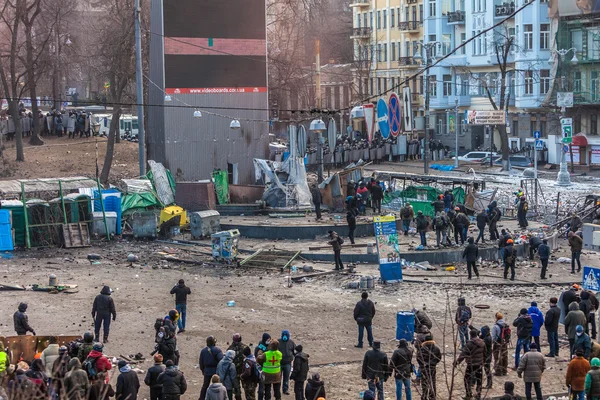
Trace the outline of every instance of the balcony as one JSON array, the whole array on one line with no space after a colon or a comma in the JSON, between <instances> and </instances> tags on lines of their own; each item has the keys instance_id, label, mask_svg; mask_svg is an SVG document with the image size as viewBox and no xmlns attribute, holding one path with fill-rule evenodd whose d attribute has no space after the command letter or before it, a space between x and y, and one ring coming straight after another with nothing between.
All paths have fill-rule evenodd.
<instances>
[{"instance_id":1,"label":"balcony","mask_svg":"<svg viewBox=\"0 0 600 400\"><path fill-rule=\"evenodd\" d=\"M588 91L574 91L574 105L597 105L600 100L600 92Z\"/></svg>"},{"instance_id":2,"label":"balcony","mask_svg":"<svg viewBox=\"0 0 600 400\"><path fill-rule=\"evenodd\" d=\"M368 27L364 27L360 28L353 28L353 32L351 38L352 39L370 39L371 37L372 32L372 28Z\"/></svg>"},{"instance_id":3,"label":"balcony","mask_svg":"<svg viewBox=\"0 0 600 400\"><path fill-rule=\"evenodd\" d=\"M464 24L465 22L465 11L456 11L452 12L448 12L448 23L451 24Z\"/></svg>"},{"instance_id":4,"label":"balcony","mask_svg":"<svg viewBox=\"0 0 600 400\"><path fill-rule=\"evenodd\" d=\"M409 32L413 31L418 32L419 30L422 26L423 25L421 21L407 21L403 22L399 22L398 25L398 29L401 31Z\"/></svg>"},{"instance_id":5,"label":"balcony","mask_svg":"<svg viewBox=\"0 0 600 400\"><path fill-rule=\"evenodd\" d=\"M418 0L407 0L407 2L406 0L407 4L414 4L418 3Z\"/></svg>"},{"instance_id":6,"label":"balcony","mask_svg":"<svg viewBox=\"0 0 600 400\"><path fill-rule=\"evenodd\" d=\"M350 5L350 7L358 7L356 8L370 7L370 0L354 0Z\"/></svg>"},{"instance_id":7,"label":"balcony","mask_svg":"<svg viewBox=\"0 0 600 400\"><path fill-rule=\"evenodd\" d=\"M398 66L401 67L406 67L404 66L413 67L418 67L419 65L419 63L412 58L414 57L399 57L398 60Z\"/></svg>"},{"instance_id":8,"label":"balcony","mask_svg":"<svg viewBox=\"0 0 600 400\"><path fill-rule=\"evenodd\" d=\"M495 8L494 17L497 18L505 17L510 15L514 13L515 11L515 2L504 2L504 3L500 5L496 5Z\"/></svg>"}]
</instances>

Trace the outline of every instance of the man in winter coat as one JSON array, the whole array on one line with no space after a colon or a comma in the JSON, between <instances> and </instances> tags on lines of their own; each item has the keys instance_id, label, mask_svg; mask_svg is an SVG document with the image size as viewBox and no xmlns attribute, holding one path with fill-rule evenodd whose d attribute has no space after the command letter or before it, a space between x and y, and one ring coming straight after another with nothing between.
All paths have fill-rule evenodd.
<instances>
[{"instance_id":1,"label":"man in winter coat","mask_svg":"<svg viewBox=\"0 0 600 400\"><path fill-rule=\"evenodd\" d=\"M187 391L187 383L185 377L182 372L175 368L173 363L170 359L166 364L166 370L159 375L158 380L158 384L162 385L163 400L179 400L181 396Z\"/></svg>"},{"instance_id":2,"label":"man in winter coat","mask_svg":"<svg viewBox=\"0 0 600 400\"><path fill-rule=\"evenodd\" d=\"M377 392L377 400L384 400L384 392L383 385L390 375L389 370L389 362L386 353L380 350L380 342L374 340L372 348L366 352L363 360L362 369L362 379L366 379L370 391Z\"/></svg>"},{"instance_id":3,"label":"man in winter coat","mask_svg":"<svg viewBox=\"0 0 600 400\"><path fill-rule=\"evenodd\" d=\"M268 345L268 350L257 358L257 362L262 365L262 369L264 376L264 400L271 400L271 389L273 389L275 400L281 400L281 382L282 378L281 373L281 365L282 353L278 350L280 341L274 340Z\"/></svg>"},{"instance_id":4,"label":"man in winter coat","mask_svg":"<svg viewBox=\"0 0 600 400\"><path fill-rule=\"evenodd\" d=\"M445 211L445 208L443 200L443 195L440 195L438 199L437 199L433 202L431 204L434 208L434 212L435 214L440 213Z\"/></svg>"},{"instance_id":5,"label":"man in winter coat","mask_svg":"<svg viewBox=\"0 0 600 400\"><path fill-rule=\"evenodd\" d=\"M415 328L415 332L419 332L421 327L422 326L426 326L428 331L433 327L432 322L431 320L425 312L426 311L420 310L415 309L417 308L413 308L412 312L413 312L415 319L414 324Z\"/></svg>"},{"instance_id":6,"label":"man in winter coat","mask_svg":"<svg viewBox=\"0 0 600 400\"><path fill-rule=\"evenodd\" d=\"M597 298L594 292L583 290L591 295L590 296L589 298L592 305L589 316L589 323L591 326L591 335L590 337L595 340L597 337L597 328L595 316L596 312L600 307L600 302Z\"/></svg>"},{"instance_id":7,"label":"man in winter coat","mask_svg":"<svg viewBox=\"0 0 600 400\"><path fill-rule=\"evenodd\" d=\"M400 215L402 220L404 235L405 236L407 236L409 231L411 222L412 222L415 217L414 211L412 207L408 201L400 211Z\"/></svg>"},{"instance_id":8,"label":"man in winter coat","mask_svg":"<svg viewBox=\"0 0 600 400\"><path fill-rule=\"evenodd\" d=\"M472 317L472 312L470 307L466 306L466 300L462 297L458 299L458 306L455 315L455 321L458 326L458 331L461 344L461 349L464 347L469 338L469 329L470 321Z\"/></svg>"},{"instance_id":9,"label":"man in winter coat","mask_svg":"<svg viewBox=\"0 0 600 400\"><path fill-rule=\"evenodd\" d=\"M528 244L529 246L529 258L530 260L534 260L534 256L537 251L538 253L539 247L542 243L542 239L541 239L537 236L534 235L529 238Z\"/></svg>"},{"instance_id":10,"label":"man in winter coat","mask_svg":"<svg viewBox=\"0 0 600 400\"><path fill-rule=\"evenodd\" d=\"M257 360L257 364L260 366L258 359L260 355L268 351L268 347L271 342L271 336L266 332L264 332L260 341L254 350L254 356ZM264 385L262 381L259 381L258 386L258 400L263 400L264 396Z\"/></svg>"},{"instance_id":11,"label":"man in winter coat","mask_svg":"<svg viewBox=\"0 0 600 400\"><path fill-rule=\"evenodd\" d=\"M316 221L321 219L321 211L322 195L318 186L316 184L311 187L311 192L312 200L315 206Z\"/></svg>"},{"instance_id":12,"label":"man in winter coat","mask_svg":"<svg viewBox=\"0 0 600 400\"><path fill-rule=\"evenodd\" d=\"M295 344L291 337L291 333L287 330L283 330L281 337L279 341L279 346L278 350L282 353L281 367L282 379L282 390L285 395L289 395L289 383L290 375L292 367L292 363L294 360L294 354Z\"/></svg>"},{"instance_id":13,"label":"man in winter coat","mask_svg":"<svg viewBox=\"0 0 600 400\"><path fill-rule=\"evenodd\" d=\"M116 319L116 311L114 302L111 296L112 291L109 286L104 286L99 295L94 300L92 311L92 318L94 319L95 337L94 341L99 342L100 327L103 325L103 343L107 343L110 331L111 315L114 322Z\"/></svg>"},{"instance_id":14,"label":"man in winter coat","mask_svg":"<svg viewBox=\"0 0 600 400\"><path fill-rule=\"evenodd\" d=\"M575 274L575 263L577 262L578 269L577 270L578 274L581 270L581 263L580 259L581 253L583 246L583 242L582 238L578 235L571 231L568 234L568 243L571 248L572 257L571 262L571 274Z\"/></svg>"},{"instance_id":15,"label":"man in winter coat","mask_svg":"<svg viewBox=\"0 0 600 400\"><path fill-rule=\"evenodd\" d=\"M535 389L537 400L543 400L541 386L540 384L543 373L545 369L545 357L539 352L535 343L532 343L529 352L524 355L518 367L517 372L519 378L523 378L525 385L525 391L527 399L531 399L532 385Z\"/></svg>"},{"instance_id":16,"label":"man in winter coat","mask_svg":"<svg viewBox=\"0 0 600 400\"><path fill-rule=\"evenodd\" d=\"M413 350L408 345L407 339L401 339L399 342L398 347L393 354L390 361L390 368L394 375L396 386L396 399L402 399L402 395L403 385L407 400L412 398L412 393L410 384L410 380L412 369L412 364Z\"/></svg>"},{"instance_id":17,"label":"man in winter coat","mask_svg":"<svg viewBox=\"0 0 600 400\"><path fill-rule=\"evenodd\" d=\"M361 294L361 300L356 305L354 311L354 319L357 323L358 327L358 344L354 346L358 348L363 348L364 331L366 328L369 346L373 345L372 321L376 312L374 304L368 297L368 293L366 291Z\"/></svg>"},{"instance_id":18,"label":"man in winter coat","mask_svg":"<svg viewBox=\"0 0 600 400\"><path fill-rule=\"evenodd\" d=\"M81 369L81 364L78 358L72 358L69 363L69 372L66 374L64 382L65 387L65 391L68 395L69 399L81 400L85 399L90 386L87 373Z\"/></svg>"},{"instance_id":19,"label":"man in winter coat","mask_svg":"<svg viewBox=\"0 0 600 400\"><path fill-rule=\"evenodd\" d=\"M444 211L437 213L433 221L433 226L435 230L436 234L436 239L437 247L439 248L441 244L445 246L447 241L447 234L449 223L448 219L445 215Z\"/></svg>"},{"instance_id":20,"label":"man in winter coat","mask_svg":"<svg viewBox=\"0 0 600 400\"><path fill-rule=\"evenodd\" d=\"M455 220L455 225L456 229L458 229L459 236L461 240L461 244L465 244L464 243L467 239L468 230L470 223L470 221L468 217L462 212L457 212L457 214Z\"/></svg>"},{"instance_id":21,"label":"man in winter coat","mask_svg":"<svg viewBox=\"0 0 600 400\"><path fill-rule=\"evenodd\" d=\"M502 262L503 267L504 266L504 262L505 248L507 245L507 240L511 238L509 234L505 231L507 230L502 229L498 241L498 245L499 257Z\"/></svg>"},{"instance_id":22,"label":"man in winter coat","mask_svg":"<svg viewBox=\"0 0 600 400\"><path fill-rule=\"evenodd\" d=\"M579 285L573 284L570 288L562 293L559 298L559 307L561 310L561 320L560 322L564 324L564 320L569 311L569 307L572 302L577 301L577 303L579 299L579 295L577 292L579 289Z\"/></svg>"},{"instance_id":23,"label":"man in winter coat","mask_svg":"<svg viewBox=\"0 0 600 400\"><path fill-rule=\"evenodd\" d=\"M576 328L576 336L572 351L574 355L577 350L582 350L586 359L589 359L590 357L592 345L590 337L584 332L583 326L579 325Z\"/></svg>"},{"instance_id":24,"label":"man in winter coat","mask_svg":"<svg viewBox=\"0 0 600 400\"><path fill-rule=\"evenodd\" d=\"M120 373L117 379L116 390L116 400L137 400L137 396L140 386L139 380L136 372L132 370L125 360L119 360L118 365L119 371Z\"/></svg>"},{"instance_id":25,"label":"man in winter coat","mask_svg":"<svg viewBox=\"0 0 600 400\"><path fill-rule=\"evenodd\" d=\"M93 349L94 343L94 335L91 331L86 331L83 335L83 342L80 346L77 353L77 358L83 363Z\"/></svg>"},{"instance_id":26,"label":"man in winter coat","mask_svg":"<svg viewBox=\"0 0 600 400\"><path fill-rule=\"evenodd\" d=\"M486 378L486 389L492 389L492 371L491 367L492 359L492 345L493 343L490 328L486 325L481 328L479 337L484 341L485 347L485 356L484 361L483 368Z\"/></svg>"},{"instance_id":27,"label":"man in winter coat","mask_svg":"<svg viewBox=\"0 0 600 400\"><path fill-rule=\"evenodd\" d=\"M578 349L575 354L577 356L571 360L568 365L566 375L566 385L570 388L570 392L573 397L571 398L578 400L583 400L585 396L585 382L586 376L591 367L589 361L585 358L582 350Z\"/></svg>"},{"instance_id":28,"label":"man in winter coat","mask_svg":"<svg viewBox=\"0 0 600 400\"><path fill-rule=\"evenodd\" d=\"M533 323L531 335L533 340L537 345L539 350L540 346L540 334L541 328L544 324L544 318L543 314L537 306L537 302L533 301L535 302L531 302L530 308L528 309L528 313L531 317Z\"/></svg>"},{"instance_id":29,"label":"man in winter coat","mask_svg":"<svg viewBox=\"0 0 600 400\"><path fill-rule=\"evenodd\" d=\"M497 206L497 201L492 201L488 207L489 228L490 236L490 240L494 241L500 239L500 235L498 234L497 223L501 219L501 214L500 210Z\"/></svg>"},{"instance_id":30,"label":"man in winter coat","mask_svg":"<svg viewBox=\"0 0 600 400\"><path fill-rule=\"evenodd\" d=\"M31 327L28 322L28 317L26 313L28 305L25 303L20 303L17 310L13 316L14 328L18 336L19 335L26 335L30 331L35 337L36 335L35 331Z\"/></svg>"},{"instance_id":31,"label":"man in winter coat","mask_svg":"<svg viewBox=\"0 0 600 400\"><path fill-rule=\"evenodd\" d=\"M97 378L90 386L89 394L87 400L110 400L110 398L115 396L115 392L113 388L110 383L106 383L106 377L105 373L99 373Z\"/></svg>"},{"instance_id":32,"label":"man in winter coat","mask_svg":"<svg viewBox=\"0 0 600 400\"><path fill-rule=\"evenodd\" d=\"M162 384L158 382L159 376L165 371L165 367L163 363L163 356L160 354L154 354L154 365L148 369L145 377L144 382L150 389L150 400L162 400Z\"/></svg>"},{"instance_id":33,"label":"man in winter coat","mask_svg":"<svg viewBox=\"0 0 600 400\"><path fill-rule=\"evenodd\" d=\"M507 376L508 360L508 345L510 341L508 334L510 328L505 321L502 313L498 312L495 314L496 321L491 331L492 342L492 349L494 360L494 368L496 376Z\"/></svg>"},{"instance_id":34,"label":"man in winter coat","mask_svg":"<svg viewBox=\"0 0 600 400\"><path fill-rule=\"evenodd\" d=\"M229 400L232 400L233 396L234 388L239 390L236 369L235 365L233 361L236 355L234 350L227 350L223 358L218 363L216 372L219 377L222 384L226 388Z\"/></svg>"},{"instance_id":35,"label":"man in winter coat","mask_svg":"<svg viewBox=\"0 0 600 400\"><path fill-rule=\"evenodd\" d=\"M525 196L521 196L520 200L517 207L517 218L519 223L519 227L523 228L524 230L528 225L527 217L528 207L528 203L526 200Z\"/></svg>"},{"instance_id":36,"label":"man in winter coat","mask_svg":"<svg viewBox=\"0 0 600 400\"><path fill-rule=\"evenodd\" d=\"M206 396L206 400L227 400L227 391L225 387L220 382L219 376L215 374L211 377L210 381L210 385L207 390Z\"/></svg>"},{"instance_id":37,"label":"man in winter coat","mask_svg":"<svg viewBox=\"0 0 600 400\"><path fill-rule=\"evenodd\" d=\"M303 348L302 345L298 345L294 348L296 353L293 364L293 371L291 375L291 379L294 380L294 390L295 400L304 400L305 383L308 377L309 367L308 361L309 355L303 352Z\"/></svg>"},{"instance_id":38,"label":"man in winter coat","mask_svg":"<svg viewBox=\"0 0 600 400\"><path fill-rule=\"evenodd\" d=\"M170 360L174 362L175 365L178 365L177 348L175 333L173 330L161 328L158 335L159 341L156 348L159 354L163 355L163 362L165 363Z\"/></svg>"},{"instance_id":39,"label":"man in winter coat","mask_svg":"<svg viewBox=\"0 0 600 400\"><path fill-rule=\"evenodd\" d=\"M64 380L69 370L68 365L71 359L68 353L68 348L65 346L61 346L59 349L59 357L54 362L52 368L52 374L48 376L51 378L52 389L53 393L61 393L62 388L64 384ZM2 352L0 352L0 370L2 369L1 358ZM2 349L4 348L3 344L0 341L0 345ZM0 372L0 379L2 379L2 372Z\"/></svg>"},{"instance_id":40,"label":"man in winter coat","mask_svg":"<svg viewBox=\"0 0 600 400\"><path fill-rule=\"evenodd\" d=\"M569 341L570 345L570 356L574 355L573 354L575 340L577 336L576 333L577 326L582 326L586 324L587 320L584 314L580 309L576 301L573 301L569 306L569 311L564 321L565 332L568 336Z\"/></svg>"},{"instance_id":41,"label":"man in winter coat","mask_svg":"<svg viewBox=\"0 0 600 400\"><path fill-rule=\"evenodd\" d=\"M574 232L578 232L581 228L583 225L581 218L575 213L573 213L570 221L570 225L569 227L570 231Z\"/></svg>"},{"instance_id":42,"label":"man in winter coat","mask_svg":"<svg viewBox=\"0 0 600 400\"><path fill-rule=\"evenodd\" d=\"M452 191L446 191L444 195L444 205L446 214L450 209L452 209L453 208L454 198L452 193L450 192Z\"/></svg>"},{"instance_id":43,"label":"man in winter coat","mask_svg":"<svg viewBox=\"0 0 600 400\"><path fill-rule=\"evenodd\" d=\"M351 244L355 244L355 238L356 222L356 218L355 214L351 211L348 211L346 216L348 227L348 237L351 243Z\"/></svg>"},{"instance_id":44,"label":"man in winter coat","mask_svg":"<svg viewBox=\"0 0 600 400\"><path fill-rule=\"evenodd\" d=\"M256 359L251 350L250 347L245 347L243 351L244 359L241 373L240 377L242 386L244 390L246 400L256 400L256 391L259 380L260 381L258 368Z\"/></svg>"},{"instance_id":45,"label":"man in winter coat","mask_svg":"<svg viewBox=\"0 0 600 400\"><path fill-rule=\"evenodd\" d=\"M436 381L436 366L442 359L441 351L433 340L433 336L429 334L424 342L419 346L417 354L417 360L421 374L421 400L434 400L437 398Z\"/></svg>"},{"instance_id":46,"label":"man in winter coat","mask_svg":"<svg viewBox=\"0 0 600 400\"><path fill-rule=\"evenodd\" d=\"M372 205L373 212L375 215L376 211L380 216L381 212L381 202L383 199L384 195L382 187L381 187L379 182L375 182L377 183L374 183L371 189Z\"/></svg>"},{"instance_id":47,"label":"man in winter coat","mask_svg":"<svg viewBox=\"0 0 600 400\"><path fill-rule=\"evenodd\" d=\"M179 318L177 322L179 330L178 333L184 333L186 325L187 307L187 296L191 294L191 289L185 285L184 279L180 279L177 284L171 289L170 294L175 294L176 309L179 314Z\"/></svg>"},{"instance_id":48,"label":"man in winter coat","mask_svg":"<svg viewBox=\"0 0 600 400\"><path fill-rule=\"evenodd\" d=\"M558 300L555 296L550 299L550 307L545 316L544 325L548 335L548 341L550 350L546 357L559 357L559 352L558 329L560 317L560 310L557 305Z\"/></svg>"},{"instance_id":49,"label":"man in winter coat","mask_svg":"<svg viewBox=\"0 0 600 400\"><path fill-rule=\"evenodd\" d=\"M479 233L475 243L478 243L480 239L483 242L481 243L485 243L484 235L485 231L485 229L490 220L488 215L485 210L481 210L480 213L478 213L476 218L477 226Z\"/></svg>"},{"instance_id":50,"label":"man in winter coat","mask_svg":"<svg viewBox=\"0 0 600 400\"><path fill-rule=\"evenodd\" d=\"M466 258L467 263L468 279L470 280L472 277L472 269L477 277L479 277L479 273L477 269L476 264L478 257L478 246L474 242L473 236L468 238L468 243L463 252L463 258Z\"/></svg>"},{"instance_id":51,"label":"man in winter coat","mask_svg":"<svg viewBox=\"0 0 600 400\"><path fill-rule=\"evenodd\" d=\"M96 373L105 372L112 370L112 364L102 352L103 350L103 345L100 343L95 343L92 350L89 354L86 360L87 361L89 360L95 368ZM93 380L98 377L89 377Z\"/></svg>"},{"instance_id":52,"label":"man in winter coat","mask_svg":"<svg viewBox=\"0 0 600 400\"><path fill-rule=\"evenodd\" d=\"M540 279L547 279L546 276L549 258L551 254L551 250L547 243L547 239L543 239L542 243L538 248L538 253L542 266Z\"/></svg>"},{"instance_id":53,"label":"man in winter coat","mask_svg":"<svg viewBox=\"0 0 600 400\"><path fill-rule=\"evenodd\" d=\"M344 268L341 258L341 252L343 240L339 236L336 232L330 230L329 232L328 230L329 238L328 244L331 245L334 253L335 266L335 270L343 270Z\"/></svg>"},{"instance_id":54,"label":"man in winter coat","mask_svg":"<svg viewBox=\"0 0 600 400\"><path fill-rule=\"evenodd\" d=\"M533 322L531 317L528 313L527 309L523 308L520 312L519 316L513 321L513 326L517 328L517 342L515 348L515 368L519 367L520 360L521 354L521 348L525 354L528 352L530 348L531 334L533 326Z\"/></svg>"},{"instance_id":55,"label":"man in winter coat","mask_svg":"<svg viewBox=\"0 0 600 400\"><path fill-rule=\"evenodd\" d=\"M416 229L420 236L420 242L421 246L425 247L427 246L426 233L429 226L429 222L425 216L423 215L422 211L418 211L416 221Z\"/></svg>"},{"instance_id":56,"label":"man in winter coat","mask_svg":"<svg viewBox=\"0 0 600 400\"><path fill-rule=\"evenodd\" d=\"M471 399L472 397L472 386L474 382L476 385L476 398L480 400L482 391L482 372L485 356L485 343L478 337L478 333L475 329L470 332L470 339L462 349L459 356L455 362L455 366L458 366L464 359L466 363L466 367L464 377L464 383L466 394L466 398Z\"/></svg>"},{"instance_id":57,"label":"man in winter coat","mask_svg":"<svg viewBox=\"0 0 600 400\"><path fill-rule=\"evenodd\" d=\"M513 239L507 239L506 244L504 248L504 279L507 279L509 268L511 272L511 276L510 280L514 282L515 276L516 251L513 246L514 242Z\"/></svg>"},{"instance_id":58,"label":"man in winter coat","mask_svg":"<svg viewBox=\"0 0 600 400\"><path fill-rule=\"evenodd\" d=\"M206 341L207 345L206 347L202 349L199 359L199 367L203 374L204 379L202 389L201 388L200 400L205 400L206 396L206 393L211 382L212 377L216 374L218 364L224 356L220 348L216 346L216 338L213 336L209 336Z\"/></svg>"},{"instance_id":59,"label":"man in winter coat","mask_svg":"<svg viewBox=\"0 0 600 400\"><path fill-rule=\"evenodd\" d=\"M583 325L585 333L589 333L589 328L590 316L595 310L591 300L592 294L586 290L582 290L580 294L580 298L579 307L586 317L587 323Z\"/></svg>"},{"instance_id":60,"label":"man in winter coat","mask_svg":"<svg viewBox=\"0 0 600 400\"><path fill-rule=\"evenodd\" d=\"M591 362L591 367L590 371L586 374L584 389L588 400L600 400L600 359L594 357Z\"/></svg>"},{"instance_id":61,"label":"man in winter coat","mask_svg":"<svg viewBox=\"0 0 600 400\"><path fill-rule=\"evenodd\" d=\"M59 350L60 346L57 343L56 337L52 336L49 339L49 343L48 348L44 349L40 357L43 363L45 368L45 372L48 377L52 377L52 368L55 360L59 358Z\"/></svg>"},{"instance_id":62,"label":"man in winter coat","mask_svg":"<svg viewBox=\"0 0 600 400\"><path fill-rule=\"evenodd\" d=\"M310 400L322 398L326 398L326 393L324 383L320 378L320 373L314 373L311 378L308 379L305 391L305 396L306 400Z\"/></svg>"},{"instance_id":63,"label":"man in winter coat","mask_svg":"<svg viewBox=\"0 0 600 400\"><path fill-rule=\"evenodd\" d=\"M226 349L229 350L235 351L236 355L233 361L236 368L236 378L238 382L237 389L234 389L234 395L237 400L241 400L241 376L245 357L243 353L244 349L247 347L242 341L242 337L240 333L235 333L232 338L232 344Z\"/></svg>"}]
</instances>

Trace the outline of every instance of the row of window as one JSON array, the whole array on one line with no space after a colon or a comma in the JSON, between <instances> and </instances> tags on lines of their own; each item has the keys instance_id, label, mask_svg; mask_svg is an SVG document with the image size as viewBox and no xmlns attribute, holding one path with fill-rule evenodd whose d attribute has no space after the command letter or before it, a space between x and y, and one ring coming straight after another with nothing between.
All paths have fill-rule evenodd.
<instances>
[{"instance_id":1,"label":"row of window","mask_svg":"<svg viewBox=\"0 0 600 400\"><path fill-rule=\"evenodd\" d=\"M399 7L389 9L378 10L374 13L373 11L356 14L356 22L355 27L359 28L363 27L368 28L387 29L388 25L392 28L399 26L403 22L417 21L422 23L424 15L423 5L421 3L418 7L418 15L417 12L417 6L407 7L405 8L404 21L402 21L402 14ZM376 21L373 20L375 16Z\"/></svg>"},{"instance_id":2,"label":"row of window","mask_svg":"<svg viewBox=\"0 0 600 400\"><path fill-rule=\"evenodd\" d=\"M389 89L391 89L404 82L404 80L399 77L392 77L390 78L372 78L368 81L365 80L364 84L365 88L360 88L360 90L366 89L364 91L372 95L384 93ZM418 78L414 78L409 81L408 84L404 84L403 86L409 86L414 94L423 94L423 90L424 80L423 76L419 76ZM370 88L366 86L369 84Z\"/></svg>"}]
</instances>

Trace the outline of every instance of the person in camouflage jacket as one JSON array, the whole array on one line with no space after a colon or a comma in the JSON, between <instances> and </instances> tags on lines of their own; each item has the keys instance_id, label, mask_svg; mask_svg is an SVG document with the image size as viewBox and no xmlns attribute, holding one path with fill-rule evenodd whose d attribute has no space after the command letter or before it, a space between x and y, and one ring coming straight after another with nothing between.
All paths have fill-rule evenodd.
<instances>
[{"instance_id":1,"label":"person in camouflage jacket","mask_svg":"<svg viewBox=\"0 0 600 400\"><path fill-rule=\"evenodd\" d=\"M232 343L227 350L232 350L236 352L236 354L233 360L236 370L236 378L238 381L237 389L234 388L234 395L236 400L242 400L240 387L242 387L240 383L240 378L242 373L245 356L244 357L243 351L246 345L242 343L242 338L240 333L233 334Z\"/></svg>"}]
</instances>

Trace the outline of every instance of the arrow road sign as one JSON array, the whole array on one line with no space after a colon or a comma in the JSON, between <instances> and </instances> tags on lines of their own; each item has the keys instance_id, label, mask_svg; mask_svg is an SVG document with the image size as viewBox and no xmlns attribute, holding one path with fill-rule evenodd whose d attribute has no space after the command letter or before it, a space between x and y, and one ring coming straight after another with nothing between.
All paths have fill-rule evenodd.
<instances>
[{"instance_id":1,"label":"arrow road sign","mask_svg":"<svg viewBox=\"0 0 600 400\"><path fill-rule=\"evenodd\" d=\"M413 124L412 103L411 92L409 87L404 87L402 97L403 95L403 104L404 108L403 111L404 127L404 131L413 131Z\"/></svg>"},{"instance_id":2,"label":"arrow road sign","mask_svg":"<svg viewBox=\"0 0 600 400\"><path fill-rule=\"evenodd\" d=\"M535 131L534 134L534 138L536 139L540 139L541 135L541 132L539 131Z\"/></svg>"}]
</instances>

